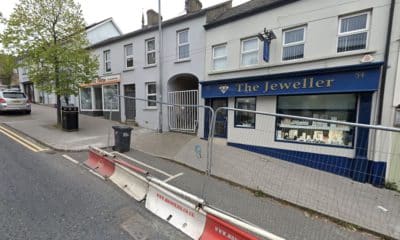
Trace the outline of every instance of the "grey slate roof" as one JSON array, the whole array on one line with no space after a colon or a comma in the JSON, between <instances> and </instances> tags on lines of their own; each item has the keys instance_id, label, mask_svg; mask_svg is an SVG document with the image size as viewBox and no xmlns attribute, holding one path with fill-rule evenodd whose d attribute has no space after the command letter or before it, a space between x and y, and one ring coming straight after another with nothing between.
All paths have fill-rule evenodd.
<instances>
[{"instance_id":1,"label":"grey slate roof","mask_svg":"<svg viewBox=\"0 0 400 240\"><path fill-rule=\"evenodd\" d=\"M188 20L205 15L209 11L215 9L224 5L230 5L232 1L228 0L219 4L214 5L196 12L190 13L180 16L164 21L162 21L162 27L164 27L168 26ZM135 36L148 32L154 31L158 29L158 25L153 25L151 26L146 26L143 28L124 34L120 36L109 38L101 42L89 46L89 49L93 49L99 47L116 42Z\"/></svg>"},{"instance_id":2,"label":"grey slate roof","mask_svg":"<svg viewBox=\"0 0 400 240\"><path fill-rule=\"evenodd\" d=\"M243 18L265 11L295 2L300 0L252 0L232 8L227 11L214 20L210 21L205 25L205 29L209 29L221 25Z\"/></svg>"}]
</instances>

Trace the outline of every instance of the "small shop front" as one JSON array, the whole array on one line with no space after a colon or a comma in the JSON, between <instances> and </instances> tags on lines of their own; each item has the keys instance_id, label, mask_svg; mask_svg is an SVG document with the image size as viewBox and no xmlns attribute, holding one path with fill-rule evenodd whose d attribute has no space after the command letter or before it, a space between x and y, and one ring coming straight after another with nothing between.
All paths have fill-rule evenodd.
<instances>
[{"instance_id":1,"label":"small shop front","mask_svg":"<svg viewBox=\"0 0 400 240\"><path fill-rule=\"evenodd\" d=\"M120 75L111 75L107 76L101 77L88 84L84 84L80 86L79 94L80 112L83 114L94 116L103 116L108 119L110 117L110 113L113 120L120 121L120 100L118 96L119 92L120 79Z\"/></svg>"},{"instance_id":2,"label":"small shop front","mask_svg":"<svg viewBox=\"0 0 400 240\"><path fill-rule=\"evenodd\" d=\"M201 82L202 86L202 96L207 104L215 108L225 106L234 108L323 119L370 124L372 111L373 100L379 87L381 71L381 63L364 64L312 70L271 75L248 77ZM266 117L258 114L236 111L225 111L217 115L215 130L215 136L227 138L228 145L263 154L276 158L341 175L362 182L369 182L379 186L383 183L386 167L386 160L375 161L368 159L369 133L368 129L356 128L344 125L337 125L314 121L297 120L292 118L270 117L267 124ZM207 115L204 123L206 136L209 124Z\"/></svg>"}]
</instances>

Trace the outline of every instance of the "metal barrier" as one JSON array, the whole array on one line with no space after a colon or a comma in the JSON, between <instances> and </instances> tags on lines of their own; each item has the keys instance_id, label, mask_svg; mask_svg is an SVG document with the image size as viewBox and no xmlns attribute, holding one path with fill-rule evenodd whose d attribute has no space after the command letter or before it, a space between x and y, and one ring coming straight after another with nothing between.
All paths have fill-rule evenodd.
<instances>
[{"instance_id":1,"label":"metal barrier","mask_svg":"<svg viewBox=\"0 0 400 240\"><path fill-rule=\"evenodd\" d=\"M221 201L215 198L214 193L222 190L213 185L212 175L252 189L256 196L270 196L319 213L331 218L354 224L360 228L395 238L400 238L400 200L399 195L389 189L398 189L400 181L400 128L389 127L343 121L338 120L326 113L320 114L321 118L291 115L226 107L222 107L215 110L211 123L211 128L208 140L210 148L206 174L210 177L205 180L205 188L203 198L211 205L221 206ZM240 215L238 211L232 213L247 219L257 219L256 223L270 222L272 218L278 223L277 216L269 216L258 210L265 208L268 204L247 199L248 213ZM301 224L293 218L281 223L291 227L287 229L287 236L322 239L322 235L314 236L306 230L307 221ZM228 135L223 144L215 142L215 136L217 117L224 112L227 116ZM237 199L240 195L233 193L225 193L225 199ZM324 234L339 237L334 231ZM364 119L358 119L369 123Z\"/></svg>"}]
</instances>

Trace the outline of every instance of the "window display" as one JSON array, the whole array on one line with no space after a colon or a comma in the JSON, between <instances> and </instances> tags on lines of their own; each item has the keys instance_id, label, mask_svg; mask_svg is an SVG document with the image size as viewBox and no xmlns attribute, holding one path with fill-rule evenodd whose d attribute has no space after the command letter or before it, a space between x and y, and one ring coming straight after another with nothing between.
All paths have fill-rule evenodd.
<instances>
[{"instance_id":1,"label":"window display","mask_svg":"<svg viewBox=\"0 0 400 240\"><path fill-rule=\"evenodd\" d=\"M104 85L103 88L103 110L113 111L118 110L119 110L119 104L118 89L118 85Z\"/></svg>"},{"instance_id":2,"label":"window display","mask_svg":"<svg viewBox=\"0 0 400 240\"><path fill-rule=\"evenodd\" d=\"M277 112L283 114L338 121L355 122L356 118L356 106L357 98L355 94L332 94L330 95L315 95L293 96L278 96L278 103ZM292 141L305 143L329 145L348 147L353 147L354 137L354 127L343 125L314 121L299 120L290 118L277 118L276 133L276 139L282 141Z\"/></svg>"},{"instance_id":3,"label":"window display","mask_svg":"<svg viewBox=\"0 0 400 240\"><path fill-rule=\"evenodd\" d=\"M255 120L256 116L255 113L254 113L235 111L235 127L254 128L255 128ZM256 110L256 98L254 97L248 97L244 98L236 98L235 101L235 108L249 110Z\"/></svg>"},{"instance_id":4,"label":"window display","mask_svg":"<svg viewBox=\"0 0 400 240\"><path fill-rule=\"evenodd\" d=\"M80 108L83 110L91 110L92 108L92 99L91 88L81 88L80 91Z\"/></svg>"}]
</instances>

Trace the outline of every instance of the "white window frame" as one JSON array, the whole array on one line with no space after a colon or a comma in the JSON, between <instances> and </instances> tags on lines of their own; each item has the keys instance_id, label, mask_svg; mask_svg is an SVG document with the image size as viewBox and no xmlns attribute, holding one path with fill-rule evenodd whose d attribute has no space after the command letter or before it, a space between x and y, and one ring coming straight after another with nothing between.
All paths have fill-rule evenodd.
<instances>
[{"instance_id":1,"label":"white window frame","mask_svg":"<svg viewBox=\"0 0 400 240\"><path fill-rule=\"evenodd\" d=\"M227 44L225 43L221 44L220 44L212 46L212 70L216 71L220 71L226 69L226 66L224 69L215 69L215 60L225 59L226 61L226 65L227 67ZM225 56L215 57L215 49L221 47L225 47Z\"/></svg>"},{"instance_id":2,"label":"white window frame","mask_svg":"<svg viewBox=\"0 0 400 240\"><path fill-rule=\"evenodd\" d=\"M370 19L371 12L369 11L363 11L365 12L361 12L353 14L347 15L339 16L338 23L338 35L336 41L336 52L340 54L341 53L352 52L350 51L338 52L338 48L339 38L344 36L348 36L352 35L366 32L367 34L365 50L366 49L368 48L369 37ZM345 19L357 16L365 15L366 14L367 16L366 26L364 29L360 29L342 33L341 30L341 23L343 19ZM354 51L359 51L364 49L362 49L359 49L355 50L351 50Z\"/></svg>"},{"instance_id":3,"label":"white window frame","mask_svg":"<svg viewBox=\"0 0 400 240\"><path fill-rule=\"evenodd\" d=\"M112 72L111 61L111 51L109 48L108 50L104 50L103 53L104 70L104 73L110 73ZM107 65L108 61L110 65L110 71L107 71ZM108 59L107 56L107 52L108 54Z\"/></svg>"},{"instance_id":4,"label":"white window frame","mask_svg":"<svg viewBox=\"0 0 400 240\"><path fill-rule=\"evenodd\" d=\"M289 61L293 61L301 59L304 59L305 53L305 48L306 30L306 26L301 26L299 27L291 28L283 30L282 33L282 52L281 61L285 61L283 62ZM303 58L290 59L286 60L283 59L284 48L287 47L296 46L298 45L304 45L303 52ZM303 29L303 40L301 41L289 43L285 43L286 37L286 33L292 31L297 30L299 29Z\"/></svg>"},{"instance_id":5,"label":"white window frame","mask_svg":"<svg viewBox=\"0 0 400 240\"><path fill-rule=\"evenodd\" d=\"M133 44L131 43L129 44L124 45L124 64L125 62L124 67L126 69L133 69L134 67L134 59L133 48ZM132 53L131 55L127 55L127 47L129 47L129 45L132 49ZM133 65L129 67L127 66L128 62L128 58L129 60L131 57L133 64Z\"/></svg>"},{"instance_id":6,"label":"white window frame","mask_svg":"<svg viewBox=\"0 0 400 240\"><path fill-rule=\"evenodd\" d=\"M260 43L258 37L249 37L251 38L246 38L241 40L240 62L240 66L245 67L258 65L260 62ZM243 55L248 53L252 53L253 52L257 52L257 63L253 64L245 65L243 63ZM252 50L244 52L243 50L244 42L251 40L253 40L254 38L257 42L257 49Z\"/></svg>"},{"instance_id":7,"label":"white window frame","mask_svg":"<svg viewBox=\"0 0 400 240\"><path fill-rule=\"evenodd\" d=\"M179 61L184 60L190 59L190 40L189 29L187 28L185 29L184 29L177 31L176 39L177 49L177 58ZM188 45L189 49L189 52L188 57L182 58L180 58L180 47ZM187 42L183 43L180 43L179 39L180 33L184 33L182 32L187 32Z\"/></svg>"},{"instance_id":8,"label":"white window frame","mask_svg":"<svg viewBox=\"0 0 400 240\"><path fill-rule=\"evenodd\" d=\"M146 100L148 100L148 97L151 96L156 96L156 101L157 99L157 83L155 82L146 82L145 84L145 88ZM156 92L154 93L149 93L149 85L152 85L150 84L154 84L156 88ZM157 102L155 106L149 106L150 101L146 101L146 109L157 109Z\"/></svg>"},{"instance_id":9,"label":"white window frame","mask_svg":"<svg viewBox=\"0 0 400 240\"><path fill-rule=\"evenodd\" d=\"M157 62L156 44L154 36L153 38L146 39L145 42L145 64L146 62L145 66L154 66L158 63ZM149 63L148 60L148 55L152 53L154 53L155 57L155 59L154 63ZM148 50L148 42L151 42L149 41L154 41L154 50Z\"/></svg>"},{"instance_id":10,"label":"white window frame","mask_svg":"<svg viewBox=\"0 0 400 240\"><path fill-rule=\"evenodd\" d=\"M116 86L117 92L118 95L119 93L119 84L105 84L103 85L102 86L102 102L103 106L102 104L103 109L102 109L103 111L112 112L119 112L120 106L119 98L117 96L117 107L119 108L115 109L106 109L105 106L106 106L104 100L104 88L110 86Z\"/></svg>"}]
</instances>

